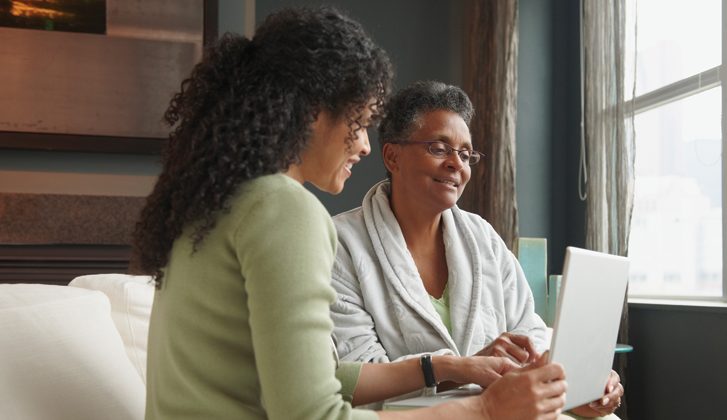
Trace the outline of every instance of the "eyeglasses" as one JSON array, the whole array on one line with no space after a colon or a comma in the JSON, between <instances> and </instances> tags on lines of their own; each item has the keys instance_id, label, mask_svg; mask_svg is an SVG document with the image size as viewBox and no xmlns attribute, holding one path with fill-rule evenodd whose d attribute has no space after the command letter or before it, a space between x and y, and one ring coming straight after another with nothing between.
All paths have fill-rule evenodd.
<instances>
[{"instance_id":1,"label":"eyeglasses","mask_svg":"<svg viewBox=\"0 0 727 420\"><path fill-rule=\"evenodd\" d=\"M428 152L433 156L440 159L443 159L449 156L454 152L456 152L461 161L466 162L471 166L477 164L484 155L480 152L467 149L463 149L459 150L455 149L448 144L441 141L410 141L402 140L394 143L406 145L411 144L426 144Z\"/></svg>"}]
</instances>

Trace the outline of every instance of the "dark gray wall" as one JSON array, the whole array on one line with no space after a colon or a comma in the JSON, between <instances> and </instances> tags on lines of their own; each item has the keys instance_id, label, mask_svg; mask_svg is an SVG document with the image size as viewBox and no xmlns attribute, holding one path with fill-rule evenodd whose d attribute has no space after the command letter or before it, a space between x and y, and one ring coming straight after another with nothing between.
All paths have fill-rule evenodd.
<instances>
[{"instance_id":1,"label":"dark gray wall","mask_svg":"<svg viewBox=\"0 0 727 420\"><path fill-rule=\"evenodd\" d=\"M727 395L727 308L716 309L632 304L630 308L630 340L635 349L629 356L629 382L627 389L629 417L636 420L719 419L726 418L724 406Z\"/></svg>"},{"instance_id":2,"label":"dark gray wall","mask_svg":"<svg viewBox=\"0 0 727 420\"><path fill-rule=\"evenodd\" d=\"M578 171L580 139L580 59L579 0L553 1L553 8L543 17L552 21L552 46L551 50L552 76L552 94L550 98L551 132L550 159L551 157L550 198L549 205L550 209L549 268L551 272L561 273L565 249L569 245L583 247L585 243L585 203L580 200L578 192Z\"/></svg>"},{"instance_id":3,"label":"dark gray wall","mask_svg":"<svg viewBox=\"0 0 727 420\"><path fill-rule=\"evenodd\" d=\"M77 194L79 190L96 195L112 194L117 195L144 195L151 191L153 179L160 169L157 156L90 153L57 152L22 150L0 150L0 176L8 179L0 179L0 192L35 193ZM140 181L143 185L125 187L125 176L144 176ZM65 175L73 175L73 185L59 184L54 181ZM95 174L108 175L110 183L100 184ZM22 177L15 176L18 171L25 173Z\"/></svg>"},{"instance_id":4,"label":"dark gray wall","mask_svg":"<svg viewBox=\"0 0 727 420\"><path fill-rule=\"evenodd\" d=\"M131 175L156 175L158 168L158 157L147 155L136 155L62 152L34 151L10 150L3 150L0 154L0 169L47 172L62 172L68 170L80 173L101 173Z\"/></svg>"},{"instance_id":5,"label":"dark gray wall","mask_svg":"<svg viewBox=\"0 0 727 420\"><path fill-rule=\"evenodd\" d=\"M257 0L256 5L256 17L259 22L270 13L283 7L304 5L313 6L324 4L338 7L360 22L377 43L389 53L396 71L395 88L403 87L416 80L431 79L461 85L462 42L461 23L461 1L451 2L436 0L404 0L388 1L332 0L324 2L300 0ZM321 200L332 215L360 206L362 198L371 186L385 177L375 130L369 130L372 153L353 168L353 174L342 193L335 197L310 188Z\"/></svg>"},{"instance_id":6,"label":"dark gray wall","mask_svg":"<svg viewBox=\"0 0 727 420\"><path fill-rule=\"evenodd\" d=\"M579 39L578 0L519 0L519 36L517 142L517 190L520 236L548 237L548 266L551 273L561 273L565 247L569 245L584 246L584 203L579 200L577 180L580 131Z\"/></svg>"},{"instance_id":7,"label":"dark gray wall","mask_svg":"<svg viewBox=\"0 0 727 420\"><path fill-rule=\"evenodd\" d=\"M245 0L218 0L218 32L221 34L227 32L233 32L241 34L244 34L245 30Z\"/></svg>"},{"instance_id":8,"label":"dark gray wall","mask_svg":"<svg viewBox=\"0 0 727 420\"><path fill-rule=\"evenodd\" d=\"M551 108L552 86L552 20L547 18L553 5L551 0L519 0L519 14L518 88L516 138L517 178L517 199L519 215L519 228L520 236L550 238L550 190L551 166L550 151L552 124Z\"/></svg>"}]
</instances>

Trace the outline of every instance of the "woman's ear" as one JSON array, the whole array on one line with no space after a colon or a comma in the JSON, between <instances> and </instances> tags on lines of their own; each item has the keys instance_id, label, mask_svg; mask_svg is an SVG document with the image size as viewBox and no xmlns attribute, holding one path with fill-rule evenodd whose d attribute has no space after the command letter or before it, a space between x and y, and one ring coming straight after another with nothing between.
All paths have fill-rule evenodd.
<instances>
[{"instance_id":1,"label":"woman's ear","mask_svg":"<svg viewBox=\"0 0 727 420\"><path fill-rule=\"evenodd\" d=\"M398 163L400 148L398 145L390 143L385 143L382 150L382 154L384 165L389 173L393 173L397 171L398 167Z\"/></svg>"},{"instance_id":2,"label":"woman's ear","mask_svg":"<svg viewBox=\"0 0 727 420\"><path fill-rule=\"evenodd\" d=\"M312 117L313 115L313 120L311 124L311 128L315 131L317 129L322 127L330 122L330 113L323 110L318 109L313 112Z\"/></svg>"}]
</instances>

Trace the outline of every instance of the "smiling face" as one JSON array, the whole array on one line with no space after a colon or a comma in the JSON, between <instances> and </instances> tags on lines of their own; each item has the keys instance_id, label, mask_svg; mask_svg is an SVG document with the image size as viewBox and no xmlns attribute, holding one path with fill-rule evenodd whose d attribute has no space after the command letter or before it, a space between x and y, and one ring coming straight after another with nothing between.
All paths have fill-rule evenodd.
<instances>
[{"instance_id":1,"label":"smiling face","mask_svg":"<svg viewBox=\"0 0 727 420\"><path fill-rule=\"evenodd\" d=\"M345 115L335 119L329 111L321 111L311 126L311 137L307 146L301 155L301 162L297 167L297 176L292 176L302 182L309 182L319 189L336 195L341 192L347 179L352 175L352 167L364 156L370 154L370 146L366 127L371 119L372 110L367 106L362 114L354 119L361 122L363 126L355 132L352 141L349 137L351 130L349 126L349 120Z\"/></svg>"},{"instance_id":2,"label":"smiling face","mask_svg":"<svg viewBox=\"0 0 727 420\"><path fill-rule=\"evenodd\" d=\"M392 189L400 202L416 203L417 208L430 210L435 213L439 213L455 205L471 175L471 168L467 162L463 162L455 152L444 158L438 158L429 153L426 144L404 144L386 143L383 150L384 162L391 175ZM455 149L473 149L468 124L456 113L445 110L436 110L424 114L419 117L417 126L406 140L413 142L424 141L440 141L449 145Z\"/></svg>"}]
</instances>

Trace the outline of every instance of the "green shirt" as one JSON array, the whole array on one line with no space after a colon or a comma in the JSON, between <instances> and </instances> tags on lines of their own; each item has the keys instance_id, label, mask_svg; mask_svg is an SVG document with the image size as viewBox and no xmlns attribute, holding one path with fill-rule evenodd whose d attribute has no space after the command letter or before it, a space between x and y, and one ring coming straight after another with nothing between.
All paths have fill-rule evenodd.
<instances>
[{"instance_id":1,"label":"green shirt","mask_svg":"<svg viewBox=\"0 0 727 420\"><path fill-rule=\"evenodd\" d=\"M329 282L336 244L335 230L327 212L320 202L300 184L285 175L277 174L258 178L243 184L230 202L230 210L220 216L196 252L192 252L189 227L174 243L161 289L156 292L151 318L148 350L147 419L376 419L376 413L353 409L343 396L350 398L361 368L360 364L341 365L337 379L330 338L333 326L328 307L334 301L335 293Z\"/></svg>"},{"instance_id":2,"label":"green shirt","mask_svg":"<svg viewBox=\"0 0 727 420\"><path fill-rule=\"evenodd\" d=\"M443 292L442 296L438 299L430 295L430 300L435 310L438 314L450 334L452 333L451 322L450 310L449 305L449 298L448 283Z\"/></svg>"}]
</instances>

